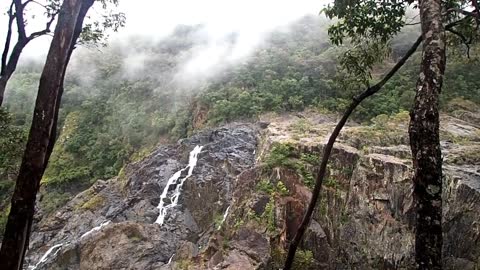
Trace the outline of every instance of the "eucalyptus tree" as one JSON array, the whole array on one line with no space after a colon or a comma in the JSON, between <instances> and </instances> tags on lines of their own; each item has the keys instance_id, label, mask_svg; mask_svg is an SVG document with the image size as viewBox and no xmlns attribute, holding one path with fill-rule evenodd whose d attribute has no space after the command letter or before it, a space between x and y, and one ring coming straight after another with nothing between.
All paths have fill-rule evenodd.
<instances>
[{"instance_id":1,"label":"eucalyptus tree","mask_svg":"<svg viewBox=\"0 0 480 270\"><path fill-rule=\"evenodd\" d=\"M362 83L366 89L359 94L355 95L334 130L325 146L312 197L302 221L294 238L291 242L284 269L291 269L296 250L307 228L319 197L329 158L336 139L351 114L361 102L379 91L385 84L405 63L423 42L422 59L414 103L411 113L409 131L414 171L413 184L414 188L413 192L416 214L415 239L415 260L418 269L442 269L442 162L439 135L439 100L446 63L446 44L461 46L468 57L470 45L478 39L478 31L480 23L480 11L476 0L467 1L417 0L337 0L323 10L329 18L337 18L338 22L329 28L329 35L332 42L337 45L347 42L354 44L353 48L344 55L341 61L343 68L353 74L356 82ZM369 85L372 80L371 71L375 64L384 60L384 54L379 54L379 49L384 48L392 38L396 36L407 23L406 15L409 8L418 11L422 33L407 52L385 76L377 84Z\"/></svg>"},{"instance_id":2,"label":"eucalyptus tree","mask_svg":"<svg viewBox=\"0 0 480 270\"><path fill-rule=\"evenodd\" d=\"M60 9L60 0L12 0L6 13L8 18L4 46L1 59L0 72L0 107L3 102L7 83L15 71L19 62L22 52L30 42L40 37L51 34L51 29L55 25ZM112 11L113 7L118 5L118 0L97 0L102 9L97 16L85 24L80 38L78 42L85 44L96 44L101 43L107 37L106 30L110 29L116 31L125 24L125 15L121 12L116 12ZM30 33L27 30L27 26L33 24L39 24L45 22L45 26ZM43 18L36 16L39 12L43 14ZM13 33L16 29L16 34Z\"/></svg>"}]
</instances>

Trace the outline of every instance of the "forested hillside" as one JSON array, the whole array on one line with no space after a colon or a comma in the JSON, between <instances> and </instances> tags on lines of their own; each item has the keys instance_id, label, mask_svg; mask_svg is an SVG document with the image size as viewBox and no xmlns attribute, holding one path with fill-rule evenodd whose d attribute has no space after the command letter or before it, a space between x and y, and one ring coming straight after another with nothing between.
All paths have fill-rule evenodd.
<instances>
[{"instance_id":1,"label":"forested hillside","mask_svg":"<svg viewBox=\"0 0 480 270\"><path fill-rule=\"evenodd\" d=\"M209 76L189 77L184 74L185 65L195 52L207 43L201 26L180 26L170 35L157 42L139 38L95 50L80 49L67 75L59 122L60 134L43 181L40 210L48 213L63 204L74 195L87 188L99 179L107 179L120 174L124 165L141 157L157 144L182 138L203 127L231 121L253 119L265 112L281 113L309 109L334 112L343 110L351 96L362 85L355 85L346 74L336 68L343 48L330 45L324 22L316 17L306 17L291 25L268 34L264 42L247 57L234 61L225 61L214 75ZM0 113L0 227L4 226L7 211L8 195L12 190L31 119L32 111L42 64L32 61L23 63L8 86L5 106ZM357 122L367 122L381 114L392 115L411 108L420 58L417 54L412 61L386 85L382 92L362 105L355 115ZM473 50L472 59L452 56L449 61L442 97L442 108L450 111L480 104L480 72ZM413 27L392 43L392 52L384 63L376 67L373 81L387 69L410 45L418 33ZM228 42L235 43L236 36L233 32Z\"/></svg>"}]
</instances>

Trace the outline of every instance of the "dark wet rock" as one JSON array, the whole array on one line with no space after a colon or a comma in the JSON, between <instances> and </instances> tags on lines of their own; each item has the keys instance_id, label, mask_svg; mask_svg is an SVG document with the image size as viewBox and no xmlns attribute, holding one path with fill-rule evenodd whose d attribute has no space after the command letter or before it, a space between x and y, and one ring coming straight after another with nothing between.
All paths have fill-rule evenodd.
<instances>
[{"instance_id":1,"label":"dark wet rock","mask_svg":"<svg viewBox=\"0 0 480 270\"><path fill-rule=\"evenodd\" d=\"M260 121L256 124L258 124L260 128L265 129L271 124L269 122L261 121Z\"/></svg>"},{"instance_id":2,"label":"dark wet rock","mask_svg":"<svg viewBox=\"0 0 480 270\"><path fill-rule=\"evenodd\" d=\"M319 263L326 267L332 264L332 260L334 259L334 252L329 243L328 242L328 238L320 224L316 221L312 220L306 232L302 245L305 248L312 251L314 256Z\"/></svg>"},{"instance_id":3,"label":"dark wet rock","mask_svg":"<svg viewBox=\"0 0 480 270\"><path fill-rule=\"evenodd\" d=\"M270 199L268 196L264 195L261 195L257 198L253 200L253 204L251 208L253 209L256 215L260 216L264 213L265 209L266 206Z\"/></svg>"},{"instance_id":4,"label":"dark wet rock","mask_svg":"<svg viewBox=\"0 0 480 270\"><path fill-rule=\"evenodd\" d=\"M81 193L54 214L43 217L34 227L27 263L31 265L35 264L50 247L61 243L65 244L56 256L50 256L47 264L41 264L38 269L90 269L153 269L166 263L183 241L194 243L201 240L206 242L215 216L221 214L231 202L233 181L237 174L252 167L254 163L254 152L257 146L257 131L253 125L243 124L233 124L224 127L202 132L182 140L176 145L162 146L141 161L128 165L119 177L105 181L99 181L89 189ZM197 145L203 146L192 175L184 183L178 205L168 210L164 225L153 224L159 213L157 207L159 200L168 180L173 174L187 166L190 152ZM81 235L107 221L112 222L91 234L95 236L80 239ZM132 238L127 235L131 232L139 232ZM46 265L56 265L52 268L47 268ZM85 267L78 263L84 263Z\"/></svg>"},{"instance_id":5,"label":"dark wet rock","mask_svg":"<svg viewBox=\"0 0 480 270\"><path fill-rule=\"evenodd\" d=\"M243 228L234 233L232 240L231 248L242 252L247 255L251 258L258 262L261 262L264 266L268 262L268 258L270 255L270 248L269 243L265 236L251 229Z\"/></svg>"},{"instance_id":6,"label":"dark wet rock","mask_svg":"<svg viewBox=\"0 0 480 270\"><path fill-rule=\"evenodd\" d=\"M180 141L175 145L161 146L141 161L128 165L118 177L105 181L99 181L89 189L79 194L66 205L48 216L38 215L27 259L29 264L34 265L50 247L61 243L65 244L37 269L246 269L280 269L288 245L296 232L312 194L304 181L304 176L292 167L267 168L261 161L268 156L274 143L291 143L298 158L303 154L320 155L335 120L334 116L306 115L300 119L293 115L282 115L280 120L271 119L257 124L234 124L202 132ZM346 126L345 134L333 149L320 200L300 248L306 261L299 269L413 269L413 256L415 213L413 209L410 152L405 140L405 124L398 128L399 139L391 138L391 144L372 145L359 149L363 138L348 133L350 128L358 131L362 126ZM479 130L475 125L450 117L443 117L442 132L450 132L448 138L462 137L461 145L449 139L442 141L442 150L445 157L444 172L444 269L478 269L480 254L480 219L480 164L464 153L480 147L478 138ZM204 145L192 175L184 183L178 206L168 210L163 226L154 223L159 214L157 206L168 179L188 164L190 151L197 145ZM292 123L299 120L312 123L313 127L300 138L293 139ZM272 191L259 190L258 183L266 179L272 183ZM315 174L318 164L310 164L304 168ZM274 190L278 182L282 183L288 192ZM84 237L79 237L95 227L99 228ZM260 136L256 130L262 128Z\"/></svg>"},{"instance_id":7,"label":"dark wet rock","mask_svg":"<svg viewBox=\"0 0 480 270\"><path fill-rule=\"evenodd\" d=\"M233 250L224 256L223 262L216 266L220 268L220 269L231 270L232 270L258 269L257 268L258 263L257 263L251 259L248 255L244 254L239 251L235 250Z\"/></svg>"},{"instance_id":8,"label":"dark wet rock","mask_svg":"<svg viewBox=\"0 0 480 270\"><path fill-rule=\"evenodd\" d=\"M121 222L112 224L99 231L88 236L76 243L67 246L60 251L54 260L42 266L46 269L153 269L157 266L166 264L175 250L175 235L169 232L162 231L159 226L152 224L145 224L129 222Z\"/></svg>"}]
</instances>

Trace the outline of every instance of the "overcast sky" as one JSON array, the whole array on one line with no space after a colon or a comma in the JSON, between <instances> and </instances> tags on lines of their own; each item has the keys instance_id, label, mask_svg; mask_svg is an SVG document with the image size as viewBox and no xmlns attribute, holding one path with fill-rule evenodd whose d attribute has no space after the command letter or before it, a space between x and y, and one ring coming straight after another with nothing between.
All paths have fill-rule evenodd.
<instances>
[{"instance_id":1,"label":"overcast sky","mask_svg":"<svg viewBox=\"0 0 480 270\"><path fill-rule=\"evenodd\" d=\"M171 0L167 1L151 0L120 0L119 9L125 13L127 18L127 26L118 33L112 34L110 40L115 41L133 35L142 35L156 39L160 39L171 32L177 24L204 24L213 40L218 39L230 32L237 32L244 41L246 47L255 45L261 38L262 34L278 26L284 25L307 14L318 14L327 0L209 0ZM49 44L49 38L42 38L29 45L25 52L25 56L37 56L45 53ZM0 20L0 44L3 44L7 18L4 12L8 7L10 1L2 0L0 6L2 13ZM28 30L32 31L43 27L45 22L39 19L43 16L38 16L34 19L29 20ZM90 12L95 14L95 10ZM31 3L32 7L36 4Z\"/></svg>"},{"instance_id":2,"label":"overcast sky","mask_svg":"<svg viewBox=\"0 0 480 270\"><path fill-rule=\"evenodd\" d=\"M306 14L318 14L322 6L322 0L224 0L181 0L169 1L147 0L121 0L120 8L127 14L128 24L122 35L136 33L158 36L169 33L174 26L178 24L206 24L213 33L224 33L228 31L249 32L255 32L264 31L276 26L287 23Z\"/></svg>"}]
</instances>

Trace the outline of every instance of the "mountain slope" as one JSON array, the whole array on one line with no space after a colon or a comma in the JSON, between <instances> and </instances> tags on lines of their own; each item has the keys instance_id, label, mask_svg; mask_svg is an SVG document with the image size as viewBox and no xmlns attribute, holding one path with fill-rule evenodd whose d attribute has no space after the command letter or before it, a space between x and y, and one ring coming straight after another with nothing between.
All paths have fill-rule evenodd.
<instances>
[{"instance_id":1,"label":"mountain slope","mask_svg":"<svg viewBox=\"0 0 480 270\"><path fill-rule=\"evenodd\" d=\"M64 245L50 254L38 269L179 269L277 269L281 267L288 241L292 238L310 196L311 182L324 141L334 123L335 116L307 112L300 114L286 114L278 116L266 116L256 126L251 124L234 124L201 132L170 146L161 146L141 161L129 165L119 177L106 181L100 181L56 212L42 217L36 225L29 257L30 264L35 264L48 249L64 242ZM374 125L364 126L353 123L347 127L335 149L321 201L297 259L296 269L349 269L353 267L364 269L411 269L413 262L413 214L411 200L411 167L404 126L408 123L405 113L394 117L376 121ZM480 146L479 128L474 124L446 115L442 119L443 146L446 159L445 220L445 269L476 269L480 253L478 232L474 225L480 222L475 214L480 210L480 165L475 154L466 155L463 149L468 148L477 153ZM189 153L198 145L203 146L191 176L184 181L177 206L167 210L164 225L157 224L159 200L172 177L189 163ZM171 186L164 201L166 206L170 204L168 197L174 194L176 186ZM83 237L80 236L100 224L105 224ZM181 177L189 174L184 170Z\"/></svg>"}]
</instances>

